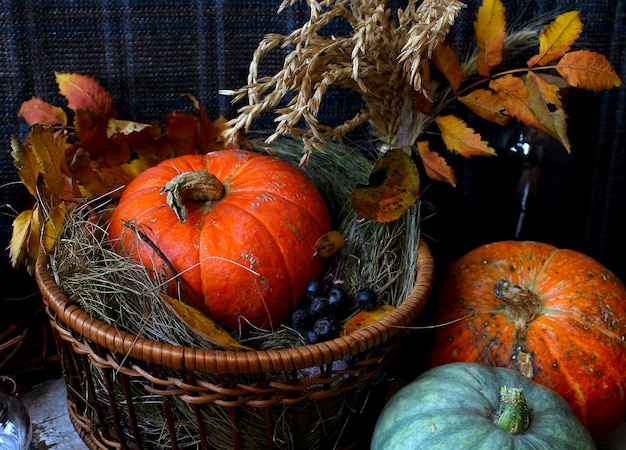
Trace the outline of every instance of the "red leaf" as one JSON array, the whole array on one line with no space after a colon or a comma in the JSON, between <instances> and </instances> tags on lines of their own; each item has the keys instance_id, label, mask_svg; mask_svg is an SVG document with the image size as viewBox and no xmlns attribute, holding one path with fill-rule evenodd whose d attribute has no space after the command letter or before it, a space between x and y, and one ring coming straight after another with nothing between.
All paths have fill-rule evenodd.
<instances>
[{"instance_id":1,"label":"red leaf","mask_svg":"<svg viewBox=\"0 0 626 450\"><path fill-rule=\"evenodd\" d=\"M28 125L43 125L50 126L67 124L67 117L64 110L60 107L56 107L38 98L33 98L30 100L22 103L18 115L24 118Z\"/></svg>"},{"instance_id":2,"label":"red leaf","mask_svg":"<svg viewBox=\"0 0 626 450\"><path fill-rule=\"evenodd\" d=\"M92 78L84 75L69 73L59 73L55 73L60 92L68 100L68 106L75 112L82 109L91 110L96 116L107 119L114 118L115 114L113 102L107 91Z\"/></svg>"}]
</instances>

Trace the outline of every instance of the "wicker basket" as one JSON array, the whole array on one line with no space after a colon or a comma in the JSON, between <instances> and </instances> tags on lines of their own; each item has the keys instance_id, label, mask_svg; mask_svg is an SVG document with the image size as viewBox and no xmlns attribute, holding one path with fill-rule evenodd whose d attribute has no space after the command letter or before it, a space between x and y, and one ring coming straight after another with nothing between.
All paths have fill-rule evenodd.
<instances>
[{"instance_id":1,"label":"wicker basket","mask_svg":"<svg viewBox=\"0 0 626 450\"><path fill-rule=\"evenodd\" d=\"M278 350L240 352L208 350L175 346L147 340L118 330L92 317L68 300L56 283L45 254L41 255L36 266L36 279L47 307L63 363L70 417L78 433L90 448L140 449L145 448L269 448L352 448L367 435L359 418L374 404L372 390L388 384L380 382L381 374L399 346L399 338L408 331L404 328L416 319L427 301L433 282L434 264L427 243L421 242L418 249L417 280L409 296L393 313L376 323L346 336L318 344ZM162 421L159 440L167 444L154 445L145 424L157 418ZM198 426L192 431L181 425L173 411L180 411L181 404ZM217 417L229 424L225 431L211 426L211 419ZM356 417L358 430L352 434L349 417ZM249 444L251 434L255 434L254 445ZM143 400L139 407L136 401L140 396Z\"/></svg>"}]
</instances>

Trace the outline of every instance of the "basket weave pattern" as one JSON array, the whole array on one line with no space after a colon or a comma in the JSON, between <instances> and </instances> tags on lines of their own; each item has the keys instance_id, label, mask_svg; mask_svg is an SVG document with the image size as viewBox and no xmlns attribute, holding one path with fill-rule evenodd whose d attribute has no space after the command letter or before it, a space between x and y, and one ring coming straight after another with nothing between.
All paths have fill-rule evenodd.
<instances>
[{"instance_id":1,"label":"basket weave pattern","mask_svg":"<svg viewBox=\"0 0 626 450\"><path fill-rule=\"evenodd\" d=\"M416 319L427 301L433 282L433 260L427 244L420 242L416 267L417 280L410 294L393 313L372 325L336 339L316 344L286 349L242 352L198 349L154 342L123 332L92 317L68 300L56 283L46 255L41 254L36 267L36 279L43 296L63 361L70 417L78 433L90 448L173 448L334 448L340 440L349 415L362 412L370 389L378 386L383 368L391 361L406 327ZM198 424L195 430L178 429L180 408ZM212 420L219 415L228 425L225 429L213 427ZM157 419L161 420L157 433L148 425ZM149 408L135 400L150 397ZM247 441L255 434L253 446Z\"/></svg>"}]
</instances>

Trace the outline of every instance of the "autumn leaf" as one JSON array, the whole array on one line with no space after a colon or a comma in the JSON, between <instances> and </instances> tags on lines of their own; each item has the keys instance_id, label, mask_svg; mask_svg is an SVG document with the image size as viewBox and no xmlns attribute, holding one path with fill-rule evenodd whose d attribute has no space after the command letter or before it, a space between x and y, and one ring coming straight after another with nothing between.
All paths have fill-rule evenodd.
<instances>
[{"instance_id":1,"label":"autumn leaf","mask_svg":"<svg viewBox=\"0 0 626 450\"><path fill-rule=\"evenodd\" d=\"M473 112L484 119L496 124L503 125L509 123L512 119L507 113L501 98L492 91L488 89L476 89L464 96L459 97L459 101L469 108Z\"/></svg>"},{"instance_id":2,"label":"autumn leaf","mask_svg":"<svg viewBox=\"0 0 626 450\"><path fill-rule=\"evenodd\" d=\"M65 176L70 173L65 160L66 137L55 139L52 128L48 127L36 126L31 130L30 137L30 145L29 149L36 158L38 169L30 168L43 175L43 181L49 192L64 197L68 190L68 178Z\"/></svg>"},{"instance_id":3,"label":"autumn leaf","mask_svg":"<svg viewBox=\"0 0 626 450\"><path fill-rule=\"evenodd\" d=\"M23 184L32 196L36 198L38 196L37 185L41 171L36 156L32 151L29 145L24 145L15 138L11 138L11 155L14 161L14 165L18 171L18 174Z\"/></svg>"},{"instance_id":4,"label":"autumn leaf","mask_svg":"<svg viewBox=\"0 0 626 450\"><path fill-rule=\"evenodd\" d=\"M127 135L133 133L141 131L146 128L151 126L149 124L141 123L133 121L117 119L110 119L107 123L107 127L106 134L109 139L114 135L119 134Z\"/></svg>"},{"instance_id":5,"label":"autumn leaf","mask_svg":"<svg viewBox=\"0 0 626 450\"><path fill-rule=\"evenodd\" d=\"M437 152L430 150L428 141L422 141L417 143L417 149L424 166L427 176L433 180L447 183L455 187L457 182L452 169L447 163L445 159L438 154Z\"/></svg>"},{"instance_id":6,"label":"autumn leaf","mask_svg":"<svg viewBox=\"0 0 626 450\"><path fill-rule=\"evenodd\" d=\"M539 35L539 53L530 58L527 63L529 67L537 65L543 66L562 57L572 46L581 34L583 27L580 17L579 11L571 11L560 15L556 18L554 22L542 29Z\"/></svg>"},{"instance_id":7,"label":"autumn leaf","mask_svg":"<svg viewBox=\"0 0 626 450\"><path fill-rule=\"evenodd\" d=\"M572 52L563 56L556 66L557 71L571 86L592 91L600 91L621 86L622 82L605 56L588 50L581 50Z\"/></svg>"},{"instance_id":8,"label":"autumn leaf","mask_svg":"<svg viewBox=\"0 0 626 450\"><path fill-rule=\"evenodd\" d=\"M359 216L379 222L390 222L397 219L417 201L419 190L419 174L415 165L411 158L402 148L389 150L377 161L370 175L368 185L359 185L353 189L350 199L351 206Z\"/></svg>"},{"instance_id":9,"label":"autumn leaf","mask_svg":"<svg viewBox=\"0 0 626 450\"><path fill-rule=\"evenodd\" d=\"M29 126L38 125L52 126L55 125L67 125L67 116L65 112L62 108L54 106L38 98L32 98L30 101L23 102L18 113L18 116L23 118Z\"/></svg>"},{"instance_id":10,"label":"autumn leaf","mask_svg":"<svg viewBox=\"0 0 626 450\"><path fill-rule=\"evenodd\" d=\"M465 157L480 156L495 155L495 150L489 146L487 142L481 140L481 135L468 126L463 120L451 115L436 117L435 122L441 131L443 140L445 145L448 150L456 152Z\"/></svg>"},{"instance_id":11,"label":"autumn leaf","mask_svg":"<svg viewBox=\"0 0 626 450\"><path fill-rule=\"evenodd\" d=\"M522 78L511 75L504 76L491 80L489 86L502 100L507 112L512 116L525 124L546 132L546 128L535 115L531 108L526 84Z\"/></svg>"},{"instance_id":12,"label":"autumn leaf","mask_svg":"<svg viewBox=\"0 0 626 450\"><path fill-rule=\"evenodd\" d=\"M348 319L344 324L342 334L345 335L350 334L356 331L376 323L393 312L396 309L391 305L381 305L371 310L366 310L360 311Z\"/></svg>"},{"instance_id":13,"label":"autumn leaf","mask_svg":"<svg viewBox=\"0 0 626 450\"><path fill-rule=\"evenodd\" d=\"M432 57L433 65L445 76L453 90L456 91L460 86L463 79L463 74L461 66L455 53L450 44L446 41L437 46L434 51Z\"/></svg>"},{"instance_id":14,"label":"autumn leaf","mask_svg":"<svg viewBox=\"0 0 626 450\"><path fill-rule=\"evenodd\" d=\"M532 72L529 72L525 79L525 83L529 101L529 106L532 113L546 129L548 134L561 142L568 152L572 152L567 133L566 115L559 96L559 87L546 81Z\"/></svg>"},{"instance_id":15,"label":"autumn leaf","mask_svg":"<svg viewBox=\"0 0 626 450\"><path fill-rule=\"evenodd\" d=\"M341 249L345 243L345 237L341 232L333 230L323 235L316 241L315 246L315 250L314 257L319 258L327 258L331 256Z\"/></svg>"},{"instance_id":16,"label":"autumn leaf","mask_svg":"<svg viewBox=\"0 0 626 450\"><path fill-rule=\"evenodd\" d=\"M12 227L12 234L9 245L9 255L12 265L16 267L24 264L30 274L32 271L37 255L32 255L29 251L30 243L34 241L39 243L39 234L40 228L35 227L38 223L37 218L39 211L36 209L32 210L24 210L13 220Z\"/></svg>"},{"instance_id":17,"label":"autumn leaf","mask_svg":"<svg viewBox=\"0 0 626 450\"><path fill-rule=\"evenodd\" d=\"M115 116L115 112L112 99L108 93L97 81L90 77L80 74L55 72L56 80L61 94L67 99L69 107L76 112L82 109L90 110L97 116L101 118L108 119Z\"/></svg>"},{"instance_id":18,"label":"autumn leaf","mask_svg":"<svg viewBox=\"0 0 626 450\"><path fill-rule=\"evenodd\" d=\"M51 207L47 212L47 216L44 222L43 231L41 242L45 251L51 253L61 232L67 213L67 208L65 203L62 202Z\"/></svg>"},{"instance_id":19,"label":"autumn leaf","mask_svg":"<svg viewBox=\"0 0 626 450\"><path fill-rule=\"evenodd\" d=\"M478 51L476 60L478 72L481 76L489 76L491 70L502 62L502 58L506 33L506 25L505 10L504 6L500 0L484 0L477 13L477 19L474 25L476 35Z\"/></svg>"},{"instance_id":20,"label":"autumn leaf","mask_svg":"<svg viewBox=\"0 0 626 450\"><path fill-rule=\"evenodd\" d=\"M162 299L169 305L177 316L191 328L203 336L211 343L227 350L254 350L244 345L239 342L213 320L196 309L182 302L164 294L161 294Z\"/></svg>"}]
</instances>

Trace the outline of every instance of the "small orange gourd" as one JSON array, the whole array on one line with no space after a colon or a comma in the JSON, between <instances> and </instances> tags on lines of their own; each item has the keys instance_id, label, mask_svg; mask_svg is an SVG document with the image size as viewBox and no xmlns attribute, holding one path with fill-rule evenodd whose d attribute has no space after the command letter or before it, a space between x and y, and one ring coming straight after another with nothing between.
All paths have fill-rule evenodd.
<instances>
[{"instance_id":1,"label":"small orange gourd","mask_svg":"<svg viewBox=\"0 0 626 450\"><path fill-rule=\"evenodd\" d=\"M331 220L323 198L313 183L297 168L277 158L246 150L224 150L201 155L188 155L170 159L142 172L126 188L111 216L109 236L115 248L131 256L149 268L173 278L168 291L228 327L277 325L298 305L307 282L319 275L324 263L313 257L316 239L331 229Z\"/></svg>"},{"instance_id":2,"label":"small orange gourd","mask_svg":"<svg viewBox=\"0 0 626 450\"><path fill-rule=\"evenodd\" d=\"M444 325L438 327L429 361L431 367L455 361L480 363L486 365L516 369L531 379L556 391L566 400L596 440L605 436L622 422L626 414L626 290L621 281L599 262L579 252L555 247L544 243L524 241L504 241L484 245L470 252L449 266L439 285L434 302L437 306L436 322Z\"/></svg>"}]
</instances>

